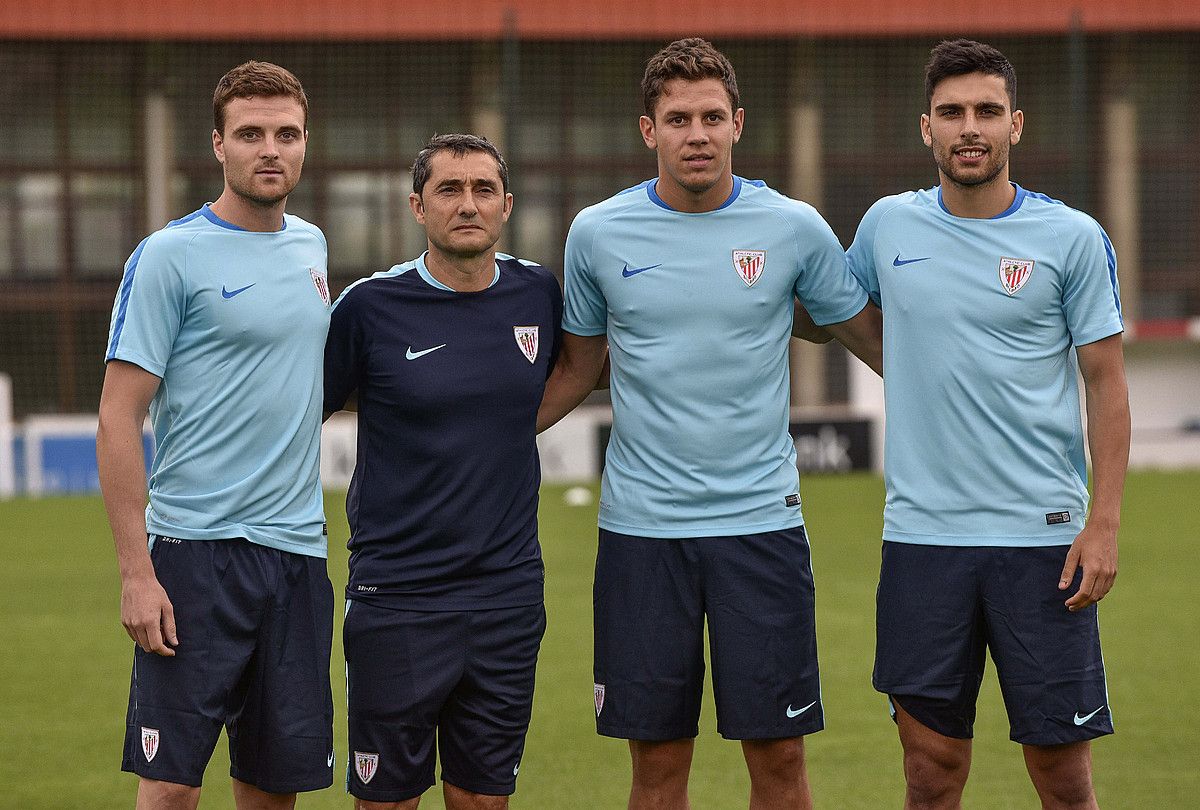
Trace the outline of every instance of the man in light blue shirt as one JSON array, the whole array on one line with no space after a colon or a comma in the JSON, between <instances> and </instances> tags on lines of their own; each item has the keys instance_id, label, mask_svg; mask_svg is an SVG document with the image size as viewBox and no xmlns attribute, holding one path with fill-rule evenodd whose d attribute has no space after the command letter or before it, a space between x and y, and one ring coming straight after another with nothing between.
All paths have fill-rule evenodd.
<instances>
[{"instance_id":1,"label":"man in light blue shirt","mask_svg":"<svg viewBox=\"0 0 1200 810\"><path fill-rule=\"evenodd\" d=\"M607 451L599 515L600 537L595 586L595 703L598 733L630 740L633 770L630 807L684 806L703 686L703 635L708 620L719 733L742 742L756 800L803 808L811 804L803 760L803 736L823 728L813 615L813 586L793 442L788 431L789 379L787 352L797 297L821 324L879 371L879 346L865 292L847 271L843 250L829 227L812 207L731 173L731 152L743 129L735 73L726 57L700 38L672 43L649 61L643 81L642 139L657 154L658 176L579 213L567 239L565 266L564 344L539 414L540 429L554 422L587 396L610 350L613 431Z\"/></svg>"},{"instance_id":2,"label":"man in light blue shirt","mask_svg":"<svg viewBox=\"0 0 1200 810\"><path fill-rule=\"evenodd\" d=\"M1009 182L1008 153L1021 137L1024 114L1015 108L1015 73L1001 53L981 43L958 39L935 47L926 74L928 110L921 118L922 132L939 168L940 186L881 199L866 213L848 255L850 266L884 314L887 488L874 685L890 697L905 753L908 807L957 807L969 772L973 719L987 649L995 661L1014 740L1023 744L1027 767L1045 808L1094 807L1089 740L1113 731L1094 605L1109 591L1116 573L1116 537L1129 442L1129 410L1123 367L1115 253L1102 228L1087 215ZM1076 371L1084 379L1095 494L1090 510Z\"/></svg>"},{"instance_id":3,"label":"man in light blue shirt","mask_svg":"<svg viewBox=\"0 0 1200 810\"><path fill-rule=\"evenodd\" d=\"M214 96L213 150L224 168L225 188L219 199L144 239L129 259L114 303L97 439L101 483L122 576L121 620L136 646L122 768L139 775L138 807L195 808L202 776L222 727L228 730L234 797L239 808L292 807L296 792L327 787L332 781L332 705L328 676L332 623L332 589L325 571L326 543L318 467L323 349L330 316L325 239L318 228L284 211L287 197L300 178L307 137L307 100L296 77L276 65L248 61L222 77ZM147 489L140 433L149 409L157 447Z\"/></svg>"}]
</instances>

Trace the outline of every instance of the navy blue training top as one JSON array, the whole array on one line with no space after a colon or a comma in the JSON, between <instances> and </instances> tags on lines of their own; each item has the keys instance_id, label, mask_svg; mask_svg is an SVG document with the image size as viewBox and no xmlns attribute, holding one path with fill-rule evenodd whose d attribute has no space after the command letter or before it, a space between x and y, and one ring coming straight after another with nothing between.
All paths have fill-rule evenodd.
<instances>
[{"instance_id":1,"label":"navy blue training top","mask_svg":"<svg viewBox=\"0 0 1200 810\"><path fill-rule=\"evenodd\" d=\"M338 411L356 391L359 416L356 466L346 500L351 531L348 598L388 608L431 611L489 609L537 604L543 597L544 571L536 534L540 467L535 440L536 413L560 343L562 295L556 278L541 266L498 253L493 284L480 292L456 292L434 280L420 258L350 285L335 304L325 351L324 410Z\"/></svg>"}]
</instances>

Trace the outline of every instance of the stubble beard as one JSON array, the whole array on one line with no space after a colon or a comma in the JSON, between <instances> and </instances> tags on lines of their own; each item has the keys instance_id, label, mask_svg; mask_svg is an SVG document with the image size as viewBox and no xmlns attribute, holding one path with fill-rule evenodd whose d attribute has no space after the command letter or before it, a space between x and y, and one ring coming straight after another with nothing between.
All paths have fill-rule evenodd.
<instances>
[{"instance_id":1,"label":"stubble beard","mask_svg":"<svg viewBox=\"0 0 1200 810\"><path fill-rule=\"evenodd\" d=\"M263 208L270 208L274 207L287 198L299 182L299 174L294 181L284 187L280 193L267 195L255 192L253 188L253 179L246 185L230 183L231 190L241 199L253 206Z\"/></svg>"},{"instance_id":2,"label":"stubble beard","mask_svg":"<svg viewBox=\"0 0 1200 810\"><path fill-rule=\"evenodd\" d=\"M1002 150L991 150L987 153L992 160L985 165L981 174L963 175L955 170L953 149L935 149L935 161L942 175L957 186L964 188L972 188L986 185L995 181L1006 168L1008 161L1008 150L1005 146Z\"/></svg>"}]
</instances>

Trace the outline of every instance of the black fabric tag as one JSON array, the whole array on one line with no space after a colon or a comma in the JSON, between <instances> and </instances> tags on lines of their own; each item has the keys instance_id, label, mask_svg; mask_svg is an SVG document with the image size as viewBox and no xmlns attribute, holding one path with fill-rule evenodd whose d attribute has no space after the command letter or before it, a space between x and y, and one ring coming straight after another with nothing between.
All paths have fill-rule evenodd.
<instances>
[{"instance_id":1,"label":"black fabric tag","mask_svg":"<svg viewBox=\"0 0 1200 810\"><path fill-rule=\"evenodd\" d=\"M1046 513L1046 524L1051 525L1069 523L1071 519L1069 511L1063 511L1059 512Z\"/></svg>"}]
</instances>

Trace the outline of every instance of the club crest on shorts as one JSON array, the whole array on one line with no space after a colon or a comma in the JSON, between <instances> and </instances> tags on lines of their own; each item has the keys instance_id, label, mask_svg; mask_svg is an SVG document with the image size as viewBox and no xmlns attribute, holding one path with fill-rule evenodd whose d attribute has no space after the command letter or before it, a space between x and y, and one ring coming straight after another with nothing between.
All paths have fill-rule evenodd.
<instances>
[{"instance_id":1,"label":"club crest on shorts","mask_svg":"<svg viewBox=\"0 0 1200 810\"><path fill-rule=\"evenodd\" d=\"M368 784L377 772L379 756L378 753L370 753L355 751L354 756L356 773L363 784Z\"/></svg>"},{"instance_id":2,"label":"club crest on shorts","mask_svg":"<svg viewBox=\"0 0 1200 810\"><path fill-rule=\"evenodd\" d=\"M765 268L766 250L734 250L732 254L734 268L738 275L748 287L752 287L760 277Z\"/></svg>"},{"instance_id":3,"label":"club crest on shorts","mask_svg":"<svg viewBox=\"0 0 1200 810\"><path fill-rule=\"evenodd\" d=\"M332 303L328 285L327 276L327 271L323 269L310 268L308 268L315 287L323 302L328 306Z\"/></svg>"},{"instance_id":4,"label":"club crest on shorts","mask_svg":"<svg viewBox=\"0 0 1200 810\"><path fill-rule=\"evenodd\" d=\"M514 326L513 329L516 342L521 351L531 364L535 362L538 354L539 340L539 326Z\"/></svg>"},{"instance_id":5,"label":"club crest on shorts","mask_svg":"<svg viewBox=\"0 0 1200 810\"><path fill-rule=\"evenodd\" d=\"M594 683L594 701L596 713L596 716L599 717L602 711L605 697L605 684Z\"/></svg>"},{"instance_id":6,"label":"club crest on shorts","mask_svg":"<svg viewBox=\"0 0 1200 810\"><path fill-rule=\"evenodd\" d=\"M1008 295L1012 296L1023 287L1030 277L1035 263L1035 260L1019 259L1002 257L999 266L999 277L1003 288Z\"/></svg>"},{"instance_id":7,"label":"club crest on shorts","mask_svg":"<svg viewBox=\"0 0 1200 810\"><path fill-rule=\"evenodd\" d=\"M143 753L147 762L153 761L160 747L160 731L156 729L141 727L141 741Z\"/></svg>"}]
</instances>

